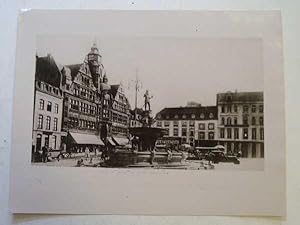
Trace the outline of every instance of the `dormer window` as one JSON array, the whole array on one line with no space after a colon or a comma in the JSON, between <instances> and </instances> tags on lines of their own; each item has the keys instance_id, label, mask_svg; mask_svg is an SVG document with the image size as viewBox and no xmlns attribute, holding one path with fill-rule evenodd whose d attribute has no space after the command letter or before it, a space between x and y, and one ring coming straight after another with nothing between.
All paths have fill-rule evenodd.
<instances>
[{"instance_id":1,"label":"dormer window","mask_svg":"<svg viewBox=\"0 0 300 225\"><path fill-rule=\"evenodd\" d=\"M227 101L232 101L232 96L230 95L227 96Z\"/></svg>"},{"instance_id":2,"label":"dormer window","mask_svg":"<svg viewBox=\"0 0 300 225\"><path fill-rule=\"evenodd\" d=\"M178 119L178 115L176 113L174 117L176 119Z\"/></svg>"},{"instance_id":3,"label":"dormer window","mask_svg":"<svg viewBox=\"0 0 300 225\"><path fill-rule=\"evenodd\" d=\"M214 117L213 113L210 113L209 116L210 120L211 119Z\"/></svg>"},{"instance_id":4,"label":"dormer window","mask_svg":"<svg viewBox=\"0 0 300 225\"><path fill-rule=\"evenodd\" d=\"M205 116L204 113L201 113L200 116L201 119L204 119Z\"/></svg>"},{"instance_id":5,"label":"dormer window","mask_svg":"<svg viewBox=\"0 0 300 225\"><path fill-rule=\"evenodd\" d=\"M159 119L161 119L161 114L158 114L157 117Z\"/></svg>"},{"instance_id":6,"label":"dormer window","mask_svg":"<svg viewBox=\"0 0 300 225\"><path fill-rule=\"evenodd\" d=\"M183 119L186 119L187 117L184 113L182 116Z\"/></svg>"},{"instance_id":7,"label":"dormer window","mask_svg":"<svg viewBox=\"0 0 300 225\"><path fill-rule=\"evenodd\" d=\"M193 119L195 119L196 115L195 117L195 114L192 114L191 117Z\"/></svg>"}]
</instances>

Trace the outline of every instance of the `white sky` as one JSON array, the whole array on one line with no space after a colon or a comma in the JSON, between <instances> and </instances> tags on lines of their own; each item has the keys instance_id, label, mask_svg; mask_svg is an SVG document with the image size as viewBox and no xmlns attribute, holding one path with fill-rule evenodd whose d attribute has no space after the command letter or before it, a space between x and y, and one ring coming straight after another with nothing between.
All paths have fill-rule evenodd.
<instances>
[{"instance_id":1,"label":"white sky","mask_svg":"<svg viewBox=\"0 0 300 225\"><path fill-rule=\"evenodd\" d=\"M134 94L133 83L131 84L132 88L128 89L130 81L135 79L137 69L139 78L142 82L142 88L139 94L138 105L140 108L143 104L143 94L147 88L154 97L151 103L151 107L155 113L165 107L184 106L189 101L196 101L204 105L216 105L216 95L218 92L235 91L263 91L263 67L262 44L260 39L225 39L167 38L162 38L112 37L67 36L43 36L38 38L37 43L37 55L43 56L49 53L53 56L57 63L64 65L82 63L85 56L89 52L92 45L96 40L110 84L114 84L122 82L132 107L134 107Z\"/></svg>"}]
</instances>

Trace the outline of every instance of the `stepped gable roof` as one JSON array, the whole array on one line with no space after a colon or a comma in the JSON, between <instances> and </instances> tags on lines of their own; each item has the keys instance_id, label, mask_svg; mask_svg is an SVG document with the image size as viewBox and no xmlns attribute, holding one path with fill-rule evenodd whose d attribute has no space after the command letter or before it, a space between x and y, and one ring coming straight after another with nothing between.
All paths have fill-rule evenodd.
<instances>
[{"instance_id":1,"label":"stepped gable roof","mask_svg":"<svg viewBox=\"0 0 300 225\"><path fill-rule=\"evenodd\" d=\"M162 109L159 113L158 112L155 118L157 119L174 120L216 120L218 115L217 106L202 106L198 107L178 107L166 108Z\"/></svg>"},{"instance_id":2,"label":"stepped gable roof","mask_svg":"<svg viewBox=\"0 0 300 225\"><path fill-rule=\"evenodd\" d=\"M262 91L260 92L236 92L218 93L217 96L217 103L221 103L238 102L256 102L263 101L263 93Z\"/></svg>"},{"instance_id":3,"label":"stepped gable roof","mask_svg":"<svg viewBox=\"0 0 300 225\"><path fill-rule=\"evenodd\" d=\"M78 73L78 72L83 64L83 63L79 64L74 64L64 66L67 67L70 69L72 78L73 80L74 78Z\"/></svg>"},{"instance_id":4,"label":"stepped gable roof","mask_svg":"<svg viewBox=\"0 0 300 225\"><path fill-rule=\"evenodd\" d=\"M53 57L49 54L48 55L44 57L40 57L36 56L36 64L35 79L38 80L42 81L51 85L55 87L60 87L61 77L61 72L56 63Z\"/></svg>"}]
</instances>

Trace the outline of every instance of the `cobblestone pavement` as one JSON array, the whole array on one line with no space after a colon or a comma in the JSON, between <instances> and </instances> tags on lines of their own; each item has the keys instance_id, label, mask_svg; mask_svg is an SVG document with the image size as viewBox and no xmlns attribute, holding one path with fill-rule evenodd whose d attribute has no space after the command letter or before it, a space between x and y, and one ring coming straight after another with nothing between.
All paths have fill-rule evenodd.
<instances>
[{"instance_id":1,"label":"cobblestone pavement","mask_svg":"<svg viewBox=\"0 0 300 225\"><path fill-rule=\"evenodd\" d=\"M200 160L189 160L182 164L182 166L178 167L163 166L157 167L155 168L168 169L183 169L198 170L210 169L223 171L224 170L234 170L241 171L254 170L259 171L264 169L264 159L256 158L255 159L249 158L250 159L241 158L240 160L240 164L226 163L211 164L213 165L213 167L209 166L206 160L203 165ZM87 160L83 157L77 157L75 158L64 159L57 161L56 159L52 161L45 163L32 163L33 165L42 166L47 166L70 167L74 167L77 165L77 161L82 158L85 166L89 166L92 167L101 162L100 158L98 157L93 157L93 159L91 163L90 160Z\"/></svg>"}]
</instances>

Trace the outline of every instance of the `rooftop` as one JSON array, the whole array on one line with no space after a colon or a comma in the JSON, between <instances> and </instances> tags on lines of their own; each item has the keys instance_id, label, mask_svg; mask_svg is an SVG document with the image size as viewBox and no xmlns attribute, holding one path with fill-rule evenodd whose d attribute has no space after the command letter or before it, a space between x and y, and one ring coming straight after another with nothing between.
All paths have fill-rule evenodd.
<instances>
[{"instance_id":1,"label":"rooftop","mask_svg":"<svg viewBox=\"0 0 300 225\"><path fill-rule=\"evenodd\" d=\"M175 120L213 120L217 119L217 115L218 115L216 106L202 106L196 107L192 106L194 107L179 107L165 108L160 111L156 116L156 119Z\"/></svg>"},{"instance_id":2,"label":"rooftop","mask_svg":"<svg viewBox=\"0 0 300 225\"><path fill-rule=\"evenodd\" d=\"M36 57L36 66L35 79L41 81L45 82L55 87L60 87L61 75L61 73L53 57L49 54L47 56L43 57Z\"/></svg>"},{"instance_id":3,"label":"rooftop","mask_svg":"<svg viewBox=\"0 0 300 225\"><path fill-rule=\"evenodd\" d=\"M262 91L260 92L236 92L218 93L217 96L217 102L218 104L222 103L237 102L245 102L243 103L252 102L258 102L263 101L263 93Z\"/></svg>"}]
</instances>

